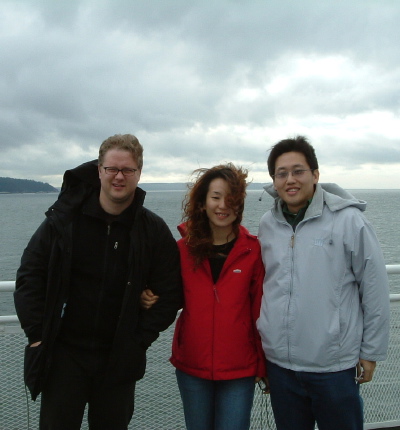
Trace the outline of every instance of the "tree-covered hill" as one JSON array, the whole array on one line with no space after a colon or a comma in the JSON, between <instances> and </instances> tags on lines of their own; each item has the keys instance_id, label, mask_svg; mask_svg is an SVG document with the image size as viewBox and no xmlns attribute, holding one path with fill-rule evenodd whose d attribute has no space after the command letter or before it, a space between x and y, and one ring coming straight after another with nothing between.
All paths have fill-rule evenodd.
<instances>
[{"instance_id":1,"label":"tree-covered hill","mask_svg":"<svg viewBox=\"0 0 400 430\"><path fill-rule=\"evenodd\" d=\"M52 186L50 184L31 180L21 179L17 179L5 177L0 177L0 193L28 193L51 192L58 192L58 190Z\"/></svg>"}]
</instances>

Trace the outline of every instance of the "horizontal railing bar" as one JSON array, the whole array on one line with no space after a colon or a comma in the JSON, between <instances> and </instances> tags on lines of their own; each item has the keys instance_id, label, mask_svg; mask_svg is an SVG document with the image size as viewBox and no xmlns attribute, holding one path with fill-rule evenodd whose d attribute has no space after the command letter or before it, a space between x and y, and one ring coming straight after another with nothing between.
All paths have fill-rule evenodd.
<instances>
[{"instance_id":1,"label":"horizontal railing bar","mask_svg":"<svg viewBox=\"0 0 400 430\"><path fill-rule=\"evenodd\" d=\"M396 429L400 427L400 420L394 420L392 421L383 422L375 423L368 423L364 424L364 430L368 430L385 429L383 428L390 429Z\"/></svg>"},{"instance_id":2,"label":"horizontal railing bar","mask_svg":"<svg viewBox=\"0 0 400 430\"><path fill-rule=\"evenodd\" d=\"M15 281L0 281L0 292L13 292L15 288ZM386 265L386 269L388 274L391 275L396 274L400 274L400 264L393 264L389 265Z\"/></svg>"},{"instance_id":3,"label":"horizontal railing bar","mask_svg":"<svg viewBox=\"0 0 400 430\"><path fill-rule=\"evenodd\" d=\"M15 288L15 281L0 281L0 292L14 292ZM13 323L18 323L19 321L16 315L6 315L4 316L0 316L0 324ZM393 265L386 265L387 272L389 275L394 274L400 274L400 264L395 264ZM400 294L390 294L390 302L400 302Z\"/></svg>"},{"instance_id":4,"label":"horizontal railing bar","mask_svg":"<svg viewBox=\"0 0 400 430\"><path fill-rule=\"evenodd\" d=\"M0 324L13 323L19 323L18 317L15 315L6 315L4 316L0 316Z\"/></svg>"},{"instance_id":5,"label":"horizontal railing bar","mask_svg":"<svg viewBox=\"0 0 400 430\"><path fill-rule=\"evenodd\" d=\"M391 265L386 265L386 269L388 274L400 274L400 264L395 264Z\"/></svg>"},{"instance_id":6,"label":"horizontal railing bar","mask_svg":"<svg viewBox=\"0 0 400 430\"><path fill-rule=\"evenodd\" d=\"M15 289L15 281L0 281L0 292L13 292Z\"/></svg>"}]
</instances>

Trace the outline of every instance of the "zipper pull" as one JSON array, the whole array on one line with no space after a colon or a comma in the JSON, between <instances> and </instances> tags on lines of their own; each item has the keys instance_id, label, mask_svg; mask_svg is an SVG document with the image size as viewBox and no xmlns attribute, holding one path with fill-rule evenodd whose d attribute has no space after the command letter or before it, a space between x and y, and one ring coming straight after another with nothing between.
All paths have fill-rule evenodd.
<instances>
[{"instance_id":1,"label":"zipper pull","mask_svg":"<svg viewBox=\"0 0 400 430\"><path fill-rule=\"evenodd\" d=\"M65 309L67 305L67 303L64 303L62 307L61 316L61 318L63 318L65 313Z\"/></svg>"},{"instance_id":2,"label":"zipper pull","mask_svg":"<svg viewBox=\"0 0 400 430\"><path fill-rule=\"evenodd\" d=\"M115 251L118 247L118 242L115 242L114 247Z\"/></svg>"},{"instance_id":3,"label":"zipper pull","mask_svg":"<svg viewBox=\"0 0 400 430\"><path fill-rule=\"evenodd\" d=\"M215 284L213 288L215 296L218 303L220 302L217 290Z\"/></svg>"},{"instance_id":4,"label":"zipper pull","mask_svg":"<svg viewBox=\"0 0 400 430\"><path fill-rule=\"evenodd\" d=\"M291 247L294 248L294 245L295 237L293 234L291 237Z\"/></svg>"}]
</instances>

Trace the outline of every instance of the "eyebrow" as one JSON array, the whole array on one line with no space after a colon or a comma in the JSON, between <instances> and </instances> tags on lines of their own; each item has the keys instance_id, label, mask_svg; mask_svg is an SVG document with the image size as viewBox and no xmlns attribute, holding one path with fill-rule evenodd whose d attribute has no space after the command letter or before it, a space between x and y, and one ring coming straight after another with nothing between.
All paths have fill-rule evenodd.
<instances>
[{"instance_id":1,"label":"eyebrow","mask_svg":"<svg viewBox=\"0 0 400 430\"><path fill-rule=\"evenodd\" d=\"M306 166L302 164L296 164L288 168L286 167L280 167L276 170L278 171L283 170L291 170L300 168L304 168Z\"/></svg>"}]
</instances>

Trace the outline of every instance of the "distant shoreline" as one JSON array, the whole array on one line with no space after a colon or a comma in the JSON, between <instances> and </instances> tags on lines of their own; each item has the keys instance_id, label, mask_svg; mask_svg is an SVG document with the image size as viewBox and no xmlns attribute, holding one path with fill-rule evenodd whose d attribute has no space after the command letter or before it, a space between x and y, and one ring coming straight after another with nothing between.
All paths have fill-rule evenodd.
<instances>
[{"instance_id":1,"label":"distant shoreline","mask_svg":"<svg viewBox=\"0 0 400 430\"><path fill-rule=\"evenodd\" d=\"M0 177L0 193L5 194L10 194L33 193L45 193L58 192L58 189L50 185L51 184L25 179L18 179L6 177Z\"/></svg>"},{"instance_id":2,"label":"distant shoreline","mask_svg":"<svg viewBox=\"0 0 400 430\"><path fill-rule=\"evenodd\" d=\"M62 187L54 187L49 184L30 180L7 178L0 178L0 194L50 194L59 193ZM138 186L145 191L180 191L185 192L188 188L188 184L179 182L175 183L168 183L170 182L162 183L158 182L150 183L143 183L139 182ZM247 187L247 191L264 191L264 186L268 183L256 183L250 182ZM344 188L349 191L367 190L376 191L395 191L400 190L399 188L394 188L390 189L384 188Z\"/></svg>"}]
</instances>

